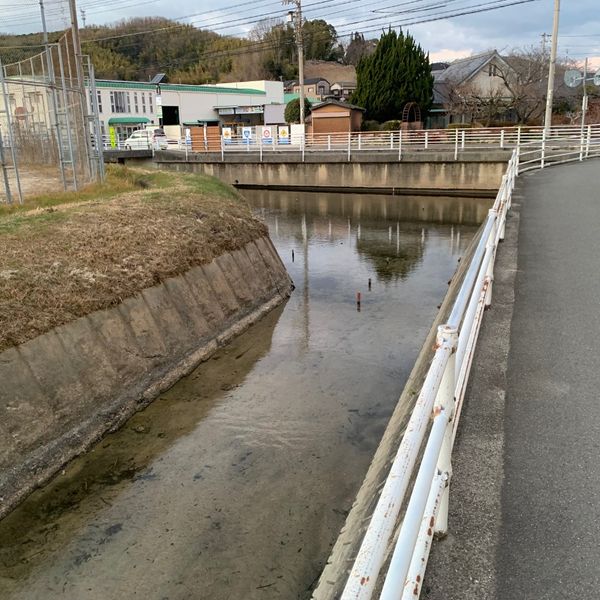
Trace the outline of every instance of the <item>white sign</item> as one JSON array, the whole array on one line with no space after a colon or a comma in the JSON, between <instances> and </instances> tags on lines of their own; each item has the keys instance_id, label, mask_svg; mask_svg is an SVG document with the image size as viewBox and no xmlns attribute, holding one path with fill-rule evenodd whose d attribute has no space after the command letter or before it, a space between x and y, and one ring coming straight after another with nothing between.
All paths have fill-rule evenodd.
<instances>
[{"instance_id":1,"label":"white sign","mask_svg":"<svg viewBox=\"0 0 600 600\"><path fill-rule=\"evenodd\" d=\"M272 127L268 126L263 126L262 128L262 132L261 136L263 145L264 144L272 144L273 142L273 134Z\"/></svg>"},{"instance_id":2,"label":"white sign","mask_svg":"<svg viewBox=\"0 0 600 600\"><path fill-rule=\"evenodd\" d=\"M232 143L232 128L230 127L223 127L222 131L222 135L224 143L228 144Z\"/></svg>"},{"instance_id":3,"label":"white sign","mask_svg":"<svg viewBox=\"0 0 600 600\"><path fill-rule=\"evenodd\" d=\"M185 131L185 141L186 145L191 145L192 143L191 134L191 130L188 128L186 128Z\"/></svg>"},{"instance_id":4,"label":"white sign","mask_svg":"<svg viewBox=\"0 0 600 600\"><path fill-rule=\"evenodd\" d=\"M156 98L156 105L158 106L162 106L162 97L161 95L157 95Z\"/></svg>"},{"instance_id":5,"label":"white sign","mask_svg":"<svg viewBox=\"0 0 600 600\"><path fill-rule=\"evenodd\" d=\"M242 139L244 143L249 144L252 142L252 127L243 127L242 130Z\"/></svg>"},{"instance_id":6,"label":"white sign","mask_svg":"<svg viewBox=\"0 0 600 600\"><path fill-rule=\"evenodd\" d=\"M280 144L289 144L290 142L290 136L289 127L287 126L279 126L278 131L278 140Z\"/></svg>"}]
</instances>

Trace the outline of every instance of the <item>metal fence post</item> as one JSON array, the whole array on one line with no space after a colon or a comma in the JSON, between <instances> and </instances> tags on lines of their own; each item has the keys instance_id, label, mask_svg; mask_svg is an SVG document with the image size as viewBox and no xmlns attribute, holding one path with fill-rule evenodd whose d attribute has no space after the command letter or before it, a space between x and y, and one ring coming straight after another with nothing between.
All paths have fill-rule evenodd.
<instances>
[{"instance_id":1,"label":"metal fence post","mask_svg":"<svg viewBox=\"0 0 600 600\"><path fill-rule=\"evenodd\" d=\"M424 148L427 149L428 149L428 131L425 131Z\"/></svg>"},{"instance_id":2,"label":"metal fence post","mask_svg":"<svg viewBox=\"0 0 600 600\"><path fill-rule=\"evenodd\" d=\"M398 161L401 161L402 153L402 130L400 130L399 132L399 136L398 155Z\"/></svg>"},{"instance_id":3,"label":"metal fence post","mask_svg":"<svg viewBox=\"0 0 600 600\"><path fill-rule=\"evenodd\" d=\"M465 148L465 132L464 128L461 132L461 150L464 150Z\"/></svg>"},{"instance_id":4,"label":"metal fence post","mask_svg":"<svg viewBox=\"0 0 600 600\"><path fill-rule=\"evenodd\" d=\"M541 157L541 164L540 168L543 169L545 165L545 154L546 134L546 129L544 129L542 133Z\"/></svg>"},{"instance_id":5,"label":"metal fence post","mask_svg":"<svg viewBox=\"0 0 600 600\"><path fill-rule=\"evenodd\" d=\"M347 145L348 143L347 153L347 158L349 163L351 159L351 134L349 131L348 136L348 140Z\"/></svg>"},{"instance_id":6,"label":"metal fence post","mask_svg":"<svg viewBox=\"0 0 600 600\"><path fill-rule=\"evenodd\" d=\"M504 149L505 136L505 132L503 128L500 133L500 148L503 149Z\"/></svg>"},{"instance_id":7,"label":"metal fence post","mask_svg":"<svg viewBox=\"0 0 600 600\"><path fill-rule=\"evenodd\" d=\"M458 158L458 139L459 135L458 129L455 129L455 143L454 156L454 160L457 160Z\"/></svg>"},{"instance_id":8,"label":"metal fence post","mask_svg":"<svg viewBox=\"0 0 600 600\"><path fill-rule=\"evenodd\" d=\"M7 200L7 204L12 204L12 197L8 175L5 162L3 146L2 132L0 128L0 167L2 170L5 189Z\"/></svg>"},{"instance_id":9,"label":"metal fence post","mask_svg":"<svg viewBox=\"0 0 600 600\"><path fill-rule=\"evenodd\" d=\"M259 159L261 163L263 160L263 151L262 134L259 139Z\"/></svg>"},{"instance_id":10,"label":"metal fence post","mask_svg":"<svg viewBox=\"0 0 600 600\"><path fill-rule=\"evenodd\" d=\"M394 150L393 149L393 132L390 132L390 149Z\"/></svg>"},{"instance_id":11,"label":"metal fence post","mask_svg":"<svg viewBox=\"0 0 600 600\"><path fill-rule=\"evenodd\" d=\"M358 135L358 150L361 150L362 148L362 135L360 132Z\"/></svg>"},{"instance_id":12,"label":"metal fence post","mask_svg":"<svg viewBox=\"0 0 600 600\"><path fill-rule=\"evenodd\" d=\"M224 161L224 142L223 135L221 135L221 159L223 163Z\"/></svg>"},{"instance_id":13,"label":"metal fence post","mask_svg":"<svg viewBox=\"0 0 600 600\"><path fill-rule=\"evenodd\" d=\"M327 139L327 148L329 152L331 149L331 136L332 135L328 134Z\"/></svg>"},{"instance_id":14,"label":"metal fence post","mask_svg":"<svg viewBox=\"0 0 600 600\"><path fill-rule=\"evenodd\" d=\"M587 134L586 147L585 154L586 158L589 157L590 143L591 139L592 127L593 126L589 125L587 127Z\"/></svg>"},{"instance_id":15,"label":"metal fence post","mask_svg":"<svg viewBox=\"0 0 600 600\"><path fill-rule=\"evenodd\" d=\"M449 489L452 474L451 457L453 441L453 423L455 399L454 395L456 386L456 350L458 343L458 330L446 327L444 334L451 343L454 350L448 361L438 394L440 401L434 409L434 416L438 406L449 411L449 420L444 437L437 466L438 472L445 476L446 484L442 494L433 530L439 535L446 535L448 527Z\"/></svg>"},{"instance_id":16,"label":"metal fence post","mask_svg":"<svg viewBox=\"0 0 600 600\"><path fill-rule=\"evenodd\" d=\"M521 125L519 125L517 129L517 149L521 148L520 147L521 139Z\"/></svg>"}]
</instances>

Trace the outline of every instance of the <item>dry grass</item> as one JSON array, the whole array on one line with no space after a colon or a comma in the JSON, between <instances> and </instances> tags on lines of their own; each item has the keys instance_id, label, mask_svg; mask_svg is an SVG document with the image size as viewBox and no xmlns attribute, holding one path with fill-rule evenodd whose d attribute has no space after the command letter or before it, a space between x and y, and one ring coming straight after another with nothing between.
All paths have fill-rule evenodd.
<instances>
[{"instance_id":1,"label":"dry grass","mask_svg":"<svg viewBox=\"0 0 600 600\"><path fill-rule=\"evenodd\" d=\"M234 189L215 179L203 176L138 171L117 167L110 171L105 185L91 187L79 193L62 193L46 195L29 201L24 207L0 209L0 350L22 343L85 314L114 305L146 288L186 271L193 266L209 262L223 252L234 250L266 232L265 226L253 217L247 205Z\"/></svg>"}]
</instances>

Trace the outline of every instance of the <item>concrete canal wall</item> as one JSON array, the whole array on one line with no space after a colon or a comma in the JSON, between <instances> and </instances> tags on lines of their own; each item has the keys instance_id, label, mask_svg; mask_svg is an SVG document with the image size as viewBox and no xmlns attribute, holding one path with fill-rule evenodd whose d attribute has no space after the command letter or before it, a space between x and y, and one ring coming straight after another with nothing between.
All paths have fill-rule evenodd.
<instances>
[{"instance_id":1,"label":"concrete canal wall","mask_svg":"<svg viewBox=\"0 0 600 600\"><path fill-rule=\"evenodd\" d=\"M257 187L267 189L292 189L308 191L344 191L376 193L421 195L496 196L509 156L503 151L491 152L471 153L457 161L447 152L434 153L405 157L399 162L396 157L382 155L375 157L354 157L349 161L343 157L327 156L307 156L303 163L298 156L265 156L263 161L259 161L257 156L243 157L227 155L224 161L215 156L190 155L188 161L182 152L157 152L154 159L132 158L123 157L123 162L132 166L140 165L184 172L195 172L214 176L230 184L240 187Z\"/></svg>"},{"instance_id":2,"label":"concrete canal wall","mask_svg":"<svg viewBox=\"0 0 600 600\"><path fill-rule=\"evenodd\" d=\"M263 237L249 243L239 250L223 254L208 264L193 268L183 275L169 279L109 309L95 312L0 353L0 518L36 487L44 482L75 456L85 451L106 433L119 427L129 417L209 357L215 350L246 329L289 296L293 285L269 238Z\"/></svg>"}]
</instances>

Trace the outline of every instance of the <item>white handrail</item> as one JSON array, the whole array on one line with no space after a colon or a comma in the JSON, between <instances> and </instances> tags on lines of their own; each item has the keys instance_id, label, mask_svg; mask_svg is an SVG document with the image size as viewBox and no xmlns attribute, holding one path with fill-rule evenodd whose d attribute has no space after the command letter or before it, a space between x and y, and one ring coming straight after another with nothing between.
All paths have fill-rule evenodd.
<instances>
[{"instance_id":1,"label":"white handrail","mask_svg":"<svg viewBox=\"0 0 600 600\"><path fill-rule=\"evenodd\" d=\"M518 131L519 144L513 151L493 205L482 228L482 232L453 305L447 324L439 327L435 354L388 475L342 593L341 600L370 600L376 588L380 572L388 553L410 482L416 476L382 589L380 600L414 600L419 597L434 533L446 533L449 487L452 471L450 458L472 361L485 307L491 303L494 265L498 244L504 236L505 224L517 176L520 172L600 155L600 131L595 135L592 128L574 137L569 128L567 136L553 128L548 138L542 134L538 140L527 140L524 132ZM425 441L425 448L417 469L417 458ZM504 144L512 143L505 132L503 139ZM433 421L426 437L429 420Z\"/></svg>"}]
</instances>

